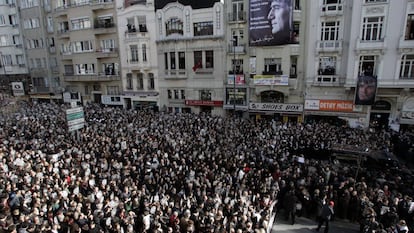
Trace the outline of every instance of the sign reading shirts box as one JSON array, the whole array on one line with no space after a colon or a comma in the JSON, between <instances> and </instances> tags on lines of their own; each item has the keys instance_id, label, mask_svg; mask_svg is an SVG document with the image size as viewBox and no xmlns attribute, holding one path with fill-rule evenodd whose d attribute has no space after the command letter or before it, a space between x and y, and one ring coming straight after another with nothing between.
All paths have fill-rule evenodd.
<instances>
[{"instance_id":1,"label":"sign reading shirts box","mask_svg":"<svg viewBox=\"0 0 414 233\"><path fill-rule=\"evenodd\" d=\"M257 85L271 85L288 86L289 84L289 79L288 75L282 75L278 76L272 75L254 75L254 84Z\"/></svg>"},{"instance_id":2,"label":"sign reading shirts box","mask_svg":"<svg viewBox=\"0 0 414 233\"><path fill-rule=\"evenodd\" d=\"M292 104L274 103L250 103L249 105L249 109L252 110L269 111L288 112L302 112L303 110L303 104Z\"/></svg>"}]
</instances>

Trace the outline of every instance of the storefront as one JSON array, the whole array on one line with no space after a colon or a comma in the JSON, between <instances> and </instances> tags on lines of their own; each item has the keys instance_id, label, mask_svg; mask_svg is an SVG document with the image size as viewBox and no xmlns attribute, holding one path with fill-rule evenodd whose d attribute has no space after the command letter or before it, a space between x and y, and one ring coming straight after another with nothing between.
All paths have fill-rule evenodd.
<instances>
[{"instance_id":1,"label":"storefront","mask_svg":"<svg viewBox=\"0 0 414 233\"><path fill-rule=\"evenodd\" d=\"M187 106L191 106L191 108L193 108L198 107L199 113L203 113L211 115L215 110L215 108L219 108L221 109L223 105L223 101L213 100L185 100L185 105Z\"/></svg>"},{"instance_id":2,"label":"storefront","mask_svg":"<svg viewBox=\"0 0 414 233\"><path fill-rule=\"evenodd\" d=\"M404 102L402 108L399 122L402 129L403 128L414 128L414 97L410 97Z\"/></svg>"},{"instance_id":3,"label":"storefront","mask_svg":"<svg viewBox=\"0 0 414 233\"><path fill-rule=\"evenodd\" d=\"M334 124L347 124L351 127L356 128L365 128L367 124L366 119L366 113L363 113L361 106L354 105L353 101L341 100L305 100L304 113L305 118L305 122L314 122L320 120L327 121Z\"/></svg>"},{"instance_id":4,"label":"storefront","mask_svg":"<svg viewBox=\"0 0 414 233\"><path fill-rule=\"evenodd\" d=\"M274 103L259 103L251 102L249 105L249 112L250 118L259 119L266 119L280 121L285 123L288 122L301 123L303 120L302 116L303 112L303 104L296 104Z\"/></svg>"}]
</instances>

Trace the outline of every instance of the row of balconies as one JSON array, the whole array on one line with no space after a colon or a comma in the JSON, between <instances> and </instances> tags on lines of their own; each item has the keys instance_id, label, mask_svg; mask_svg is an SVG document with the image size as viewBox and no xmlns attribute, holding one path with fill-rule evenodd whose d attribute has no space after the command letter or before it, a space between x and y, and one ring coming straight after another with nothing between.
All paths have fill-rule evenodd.
<instances>
[{"instance_id":1,"label":"row of balconies","mask_svg":"<svg viewBox=\"0 0 414 233\"><path fill-rule=\"evenodd\" d=\"M59 14L56 16L62 16L66 14L67 13L66 10L70 8L79 7L83 7L88 5L91 6L92 10L112 9L114 6L114 1L112 0L88 0L90 1L86 1L79 3L75 3L71 4L69 3L59 7L55 8L55 12Z\"/></svg>"},{"instance_id":2,"label":"row of balconies","mask_svg":"<svg viewBox=\"0 0 414 233\"><path fill-rule=\"evenodd\" d=\"M87 82L96 81L106 81L104 82L113 81L121 81L121 77L118 71L114 74L111 72L100 72L102 73L90 74L81 74L67 73L63 74L64 80L66 82L76 82L83 81Z\"/></svg>"},{"instance_id":3,"label":"row of balconies","mask_svg":"<svg viewBox=\"0 0 414 233\"><path fill-rule=\"evenodd\" d=\"M90 51L80 52L65 51L60 53L63 57L63 59L70 59L74 58L71 56L76 56L80 54L87 53L95 53L96 58L110 58L117 57L119 56L118 52L118 48L98 48L98 49Z\"/></svg>"}]
</instances>

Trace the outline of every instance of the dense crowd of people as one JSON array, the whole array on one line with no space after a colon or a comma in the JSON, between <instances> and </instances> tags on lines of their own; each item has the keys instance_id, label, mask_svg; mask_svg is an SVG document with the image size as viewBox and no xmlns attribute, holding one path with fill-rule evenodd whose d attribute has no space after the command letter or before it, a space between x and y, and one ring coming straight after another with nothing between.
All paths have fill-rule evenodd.
<instances>
[{"instance_id":1,"label":"dense crowd of people","mask_svg":"<svg viewBox=\"0 0 414 233\"><path fill-rule=\"evenodd\" d=\"M364 169L352 164L340 164L336 161L313 159L311 155L333 147L353 145L354 149L393 151L395 143L405 143L412 146L414 136L407 132L396 133L388 130L366 131L320 122L305 124L284 123L273 121L251 121L239 118L226 118L201 114L179 113L169 113L108 108L92 104L84 106L86 124L84 128L76 132L67 132L65 110L68 106L51 103L25 103L12 113L0 114L0 232L122 232L266 232L270 225L273 212L282 213L294 224L296 215L320 219L324 204L333 203L334 217L361 224L361 231L368 232L381 229L387 231L412 227L414 207L413 179L408 168Z\"/></svg>"}]
</instances>

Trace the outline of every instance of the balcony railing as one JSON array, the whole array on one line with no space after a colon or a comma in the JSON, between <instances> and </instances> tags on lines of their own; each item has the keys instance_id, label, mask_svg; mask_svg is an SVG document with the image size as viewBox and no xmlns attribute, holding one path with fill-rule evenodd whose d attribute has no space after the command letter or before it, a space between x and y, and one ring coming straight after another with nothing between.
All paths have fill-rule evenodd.
<instances>
[{"instance_id":1,"label":"balcony railing","mask_svg":"<svg viewBox=\"0 0 414 233\"><path fill-rule=\"evenodd\" d=\"M231 22L237 22L246 21L246 15L247 15L245 11L241 11L237 12L233 12L228 14L228 21Z\"/></svg>"},{"instance_id":2,"label":"balcony railing","mask_svg":"<svg viewBox=\"0 0 414 233\"><path fill-rule=\"evenodd\" d=\"M325 40L323 41L318 41L317 44L317 49L320 51L338 51L342 50L343 42L340 40Z\"/></svg>"},{"instance_id":3,"label":"balcony railing","mask_svg":"<svg viewBox=\"0 0 414 233\"><path fill-rule=\"evenodd\" d=\"M231 42L228 47L229 54L230 53L242 54L246 53L246 46L245 44L241 44L234 46Z\"/></svg>"},{"instance_id":4,"label":"balcony railing","mask_svg":"<svg viewBox=\"0 0 414 233\"><path fill-rule=\"evenodd\" d=\"M329 15L333 15L342 14L343 12L343 5L340 3L333 3L331 4L326 4L322 5L321 10L322 14Z\"/></svg>"},{"instance_id":5,"label":"balcony railing","mask_svg":"<svg viewBox=\"0 0 414 233\"><path fill-rule=\"evenodd\" d=\"M85 74L79 75L71 73L65 73L64 76L64 81L70 82L89 81L120 81L121 79L120 75L118 73L114 75L107 75L106 73L90 74Z\"/></svg>"},{"instance_id":6,"label":"balcony railing","mask_svg":"<svg viewBox=\"0 0 414 233\"><path fill-rule=\"evenodd\" d=\"M187 74L186 70L182 69L183 70L165 70L165 79L185 79L187 78Z\"/></svg>"},{"instance_id":7,"label":"balcony railing","mask_svg":"<svg viewBox=\"0 0 414 233\"><path fill-rule=\"evenodd\" d=\"M341 86L345 83L343 78L341 78L337 75L317 75L313 83L314 86Z\"/></svg>"},{"instance_id":8,"label":"balcony railing","mask_svg":"<svg viewBox=\"0 0 414 233\"><path fill-rule=\"evenodd\" d=\"M98 57L113 57L118 56L118 48L98 48L96 51L97 58Z\"/></svg>"}]
</instances>

